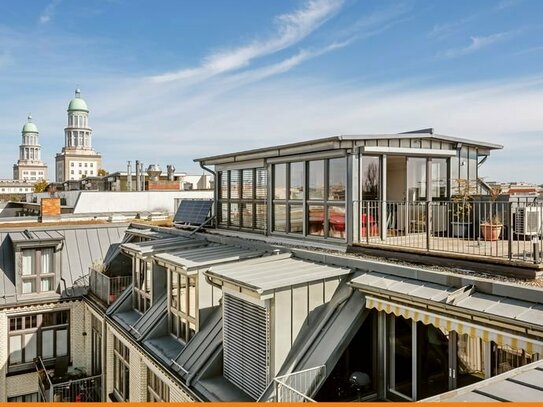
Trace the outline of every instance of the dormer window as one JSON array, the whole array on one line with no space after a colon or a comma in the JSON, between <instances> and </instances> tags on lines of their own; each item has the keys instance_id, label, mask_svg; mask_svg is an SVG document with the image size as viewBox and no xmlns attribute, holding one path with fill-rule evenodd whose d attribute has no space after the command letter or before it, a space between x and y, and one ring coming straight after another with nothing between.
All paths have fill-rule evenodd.
<instances>
[{"instance_id":1,"label":"dormer window","mask_svg":"<svg viewBox=\"0 0 543 407\"><path fill-rule=\"evenodd\" d=\"M22 256L21 277L22 285L22 293L25 294L54 291L55 285L54 256L54 248L51 247L36 249L22 249Z\"/></svg>"},{"instance_id":2,"label":"dormer window","mask_svg":"<svg viewBox=\"0 0 543 407\"><path fill-rule=\"evenodd\" d=\"M144 314L151 306L151 288L152 284L151 267L151 263L149 263L145 260L141 259L136 259L136 266L135 266L133 279L134 285L134 295L133 299L134 303L134 308Z\"/></svg>"},{"instance_id":3,"label":"dormer window","mask_svg":"<svg viewBox=\"0 0 543 407\"><path fill-rule=\"evenodd\" d=\"M170 333L185 343L189 341L195 334L197 327L197 305L196 290L197 280L196 276L188 276L173 270L169 270L169 275L171 291L170 294L169 321Z\"/></svg>"}]
</instances>

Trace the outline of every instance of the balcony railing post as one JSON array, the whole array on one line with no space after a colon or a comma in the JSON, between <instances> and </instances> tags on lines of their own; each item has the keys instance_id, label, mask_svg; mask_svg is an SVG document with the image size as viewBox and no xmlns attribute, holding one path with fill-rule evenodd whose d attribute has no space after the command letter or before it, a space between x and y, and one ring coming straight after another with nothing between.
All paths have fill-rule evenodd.
<instances>
[{"instance_id":1,"label":"balcony railing post","mask_svg":"<svg viewBox=\"0 0 543 407\"><path fill-rule=\"evenodd\" d=\"M430 249L431 230L432 224L431 213L431 209L430 204L431 206L431 201L426 201L426 209L425 207L426 215L425 213L426 219L426 249L429 253Z\"/></svg>"},{"instance_id":2,"label":"balcony railing post","mask_svg":"<svg viewBox=\"0 0 543 407\"><path fill-rule=\"evenodd\" d=\"M369 245L370 226L370 221L369 223L370 215L370 202L368 201L366 201L366 213L364 219L365 225L365 229L366 241Z\"/></svg>"},{"instance_id":3,"label":"balcony railing post","mask_svg":"<svg viewBox=\"0 0 543 407\"><path fill-rule=\"evenodd\" d=\"M513 255L512 250L513 252L513 223L514 219L513 208L513 202L509 201L508 204L509 217L508 234L508 260L512 260Z\"/></svg>"}]
</instances>

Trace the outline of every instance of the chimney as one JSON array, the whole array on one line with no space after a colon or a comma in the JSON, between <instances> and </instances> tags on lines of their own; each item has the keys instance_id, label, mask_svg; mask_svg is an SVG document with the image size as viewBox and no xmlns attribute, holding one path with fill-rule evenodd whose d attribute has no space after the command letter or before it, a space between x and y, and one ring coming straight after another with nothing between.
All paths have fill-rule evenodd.
<instances>
[{"instance_id":1,"label":"chimney","mask_svg":"<svg viewBox=\"0 0 543 407\"><path fill-rule=\"evenodd\" d=\"M175 167L172 165L167 165L167 169L168 181L174 181L174 179Z\"/></svg>"},{"instance_id":2,"label":"chimney","mask_svg":"<svg viewBox=\"0 0 543 407\"><path fill-rule=\"evenodd\" d=\"M127 191L132 191L132 180L131 165L131 161L128 161L127 168Z\"/></svg>"},{"instance_id":3,"label":"chimney","mask_svg":"<svg viewBox=\"0 0 543 407\"><path fill-rule=\"evenodd\" d=\"M136 191L140 191L141 190L140 179L140 164L139 160L136 160L135 163L136 169L135 167L136 173Z\"/></svg>"},{"instance_id":4,"label":"chimney","mask_svg":"<svg viewBox=\"0 0 543 407\"><path fill-rule=\"evenodd\" d=\"M159 165L154 164L150 164L147 170L147 172L150 181L158 182L160 178L162 171Z\"/></svg>"},{"instance_id":5,"label":"chimney","mask_svg":"<svg viewBox=\"0 0 543 407\"><path fill-rule=\"evenodd\" d=\"M142 162L140 162L140 190L143 191L145 190L145 177L144 166Z\"/></svg>"}]
</instances>

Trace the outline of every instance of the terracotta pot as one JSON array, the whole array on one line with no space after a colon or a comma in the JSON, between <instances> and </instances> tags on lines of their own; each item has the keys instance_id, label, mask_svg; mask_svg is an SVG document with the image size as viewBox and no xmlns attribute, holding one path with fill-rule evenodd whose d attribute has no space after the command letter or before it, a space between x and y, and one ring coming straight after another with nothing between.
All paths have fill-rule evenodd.
<instances>
[{"instance_id":1,"label":"terracotta pot","mask_svg":"<svg viewBox=\"0 0 543 407\"><path fill-rule=\"evenodd\" d=\"M496 241L500 239L500 237L503 227L503 225L495 224L481 224L480 226L481 234L483 238L483 240L488 241Z\"/></svg>"}]
</instances>

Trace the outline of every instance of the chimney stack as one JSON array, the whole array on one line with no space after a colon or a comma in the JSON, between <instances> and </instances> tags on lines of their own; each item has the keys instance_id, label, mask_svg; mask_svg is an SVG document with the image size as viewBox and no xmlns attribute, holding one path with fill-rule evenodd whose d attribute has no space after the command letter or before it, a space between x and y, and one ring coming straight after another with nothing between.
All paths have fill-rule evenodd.
<instances>
[{"instance_id":1,"label":"chimney stack","mask_svg":"<svg viewBox=\"0 0 543 407\"><path fill-rule=\"evenodd\" d=\"M137 160L135 161L136 171L136 191L141 191L140 176L140 164L139 160Z\"/></svg>"},{"instance_id":2,"label":"chimney stack","mask_svg":"<svg viewBox=\"0 0 543 407\"><path fill-rule=\"evenodd\" d=\"M143 162L140 162L140 190L143 191L145 190L145 175Z\"/></svg>"},{"instance_id":3,"label":"chimney stack","mask_svg":"<svg viewBox=\"0 0 543 407\"><path fill-rule=\"evenodd\" d=\"M132 191L132 182L131 165L131 161L128 161L127 168L127 191Z\"/></svg>"}]
</instances>

